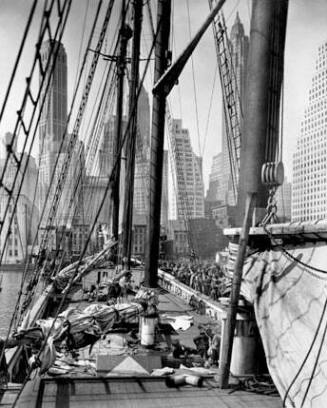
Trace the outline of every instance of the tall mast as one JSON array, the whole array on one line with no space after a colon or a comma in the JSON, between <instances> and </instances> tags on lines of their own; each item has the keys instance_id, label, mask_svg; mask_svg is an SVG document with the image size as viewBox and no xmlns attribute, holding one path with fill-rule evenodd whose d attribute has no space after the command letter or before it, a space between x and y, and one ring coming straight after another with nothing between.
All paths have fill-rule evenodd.
<instances>
[{"instance_id":1,"label":"tall mast","mask_svg":"<svg viewBox=\"0 0 327 408\"><path fill-rule=\"evenodd\" d=\"M137 134L137 124L138 102L137 98L139 81L139 67L140 45L142 22L142 14L143 0L134 0L133 21L133 42L131 68L130 92L129 99L129 114L131 118L126 145L126 184L124 202L123 227L122 257L128 259L128 264L126 265L129 269L130 265L133 218L133 206L134 184L135 156L135 149Z\"/></svg>"},{"instance_id":2,"label":"tall mast","mask_svg":"<svg viewBox=\"0 0 327 408\"><path fill-rule=\"evenodd\" d=\"M166 98L177 81L186 64L203 35L214 19L226 0L219 0L189 44L170 68L166 70L168 61L167 58L170 24L170 20L171 0L158 0L157 23L157 37L155 55L155 69L153 93L152 131L151 138L150 181L150 192L149 196L150 216L148 226L148 231L147 250L145 268L145 285L151 287L157 287L157 275L159 248L160 224L160 211L162 184L163 146Z\"/></svg>"},{"instance_id":3,"label":"tall mast","mask_svg":"<svg viewBox=\"0 0 327 408\"><path fill-rule=\"evenodd\" d=\"M164 135L166 100L166 93L162 90L153 94L151 141L150 172L149 211L149 218L147 236L147 250L145 266L145 286L150 287L157 287L157 274L159 250L160 225L162 185L163 159ZM168 59L167 57L169 44L171 5L171 0L158 0L157 13L157 34L155 52L154 84L156 83L164 73L168 65Z\"/></svg>"},{"instance_id":4,"label":"tall mast","mask_svg":"<svg viewBox=\"0 0 327 408\"><path fill-rule=\"evenodd\" d=\"M239 243L239 247L234 269L230 306L227 313L227 320L224 332L220 365L220 385L223 389L228 387L229 373L232 353L233 339L236 323L236 315L242 277L242 273L249 233L255 208L262 205L261 193L263 189L261 178L261 169L266 159L267 136L270 132L269 126L271 119L271 114L278 122L281 86L283 75L283 64L287 16L288 0L254 0L253 4L251 21L250 44L247 71L247 78L245 100L244 128L242 142L240 169L240 190L241 202L245 204L245 211ZM275 98L274 112L270 108L271 98ZM272 52L277 39L278 44L276 52ZM277 65L272 65L273 58L277 58ZM272 89L273 80L275 87ZM278 25L274 24L278 21Z\"/></svg>"},{"instance_id":5,"label":"tall mast","mask_svg":"<svg viewBox=\"0 0 327 408\"><path fill-rule=\"evenodd\" d=\"M113 205L112 216L112 234L117 240L119 232L119 200L120 178L121 158L122 128L123 106L124 79L126 63L126 59L127 45L128 41L131 36L131 29L125 22L126 15L125 4L125 0L122 0L122 8L120 33L120 47L117 65L117 100L116 111L115 132L114 147L113 149L115 162L117 159L117 164L114 171L112 193L111 191Z\"/></svg>"}]
</instances>

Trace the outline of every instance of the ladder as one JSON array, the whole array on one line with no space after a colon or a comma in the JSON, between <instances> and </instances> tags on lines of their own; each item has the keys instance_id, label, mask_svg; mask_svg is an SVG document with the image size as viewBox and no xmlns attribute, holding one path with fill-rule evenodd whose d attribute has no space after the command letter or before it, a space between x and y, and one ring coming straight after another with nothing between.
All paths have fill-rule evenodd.
<instances>
[{"instance_id":1,"label":"ladder","mask_svg":"<svg viewBox=\"0 0 327 408\"><path fill-rule=\"evenodd\" d=\"M240 120L242 115L240 98L238 90L236 75L233 66L232 55L225 21L223 13L219 13L212 24L214 34L218 65L223 97L223 104L226 128L227 143L230 161L230 167L232 179L234 196L236 200L237 194L237 188L239 177L240 161L241 139L241 127ZM209 0L210 10L213 4L214 0Z\"/></svg>"}]
</instances>

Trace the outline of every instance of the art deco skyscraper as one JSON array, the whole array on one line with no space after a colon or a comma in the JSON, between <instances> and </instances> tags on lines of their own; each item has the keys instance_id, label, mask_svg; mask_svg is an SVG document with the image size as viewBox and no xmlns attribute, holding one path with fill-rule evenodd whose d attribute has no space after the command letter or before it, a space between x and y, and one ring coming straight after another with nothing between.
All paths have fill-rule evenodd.
<instances>
[{"instance_id":1,"label":"art deco skyscraper","mask_svg":"<svg viewBox=\"0 0 327 408\"><path fill-rule=\"evenodd\" d=\"M327 217L327 161L326 157L327 145L327 42L319 47L315 65L315 69L309 93L308 104L305 110L301 126L300 134L297 141L296 151L293 156L293 178L292 201L292 221L312 221L325 218Z\"/></svg>"},{"instance_id":2,"label":"art deco skyscraper","mask_svg":"<svg viewBox=\"0 0 327 408\"><path fill-rule=\"evenodd\" d=\"M241 105L244 97L246 77L246 69L249 45L249 39L245 34L243 25L237 12L235 21L231 29L230 38L230 46L232 61L232 76L234 79L233 87L236 100L236 109L241 126ZM225 121L223 121L222 134L222 169L220 177L217 184L219 186L216 196L218 200L225 204L231 205L235 205L235 198L233 193L231 172L226 130Z\"/></svg>"},{"instance_id":3,"label":"art deco skyscraper","mask_svg":"<svg viewBox=\"0 0 327 408\"><path fill-rule=\"evenodd\" d=\"M59 149L62 141L65 136L65 132L67 117L67 56L64 47L61 43L46 41L41 48L41 57L43 66L45 67L50 55L51 47L59 47L55 66L49 89L48 90L41 115L39 127L39 167L40 177L39 181L40 185L39 205L40 211L45 203L46 194L50 184L51 177ZM59 158L59 170L65 158L65 154L63 150Z\"/></svg>"},{"instance_id":4,"label":"art deco skyscraper","mask_svg":"<svg viewBox=\"0 0 327 408\"><path fill-rule=\"evenodd\" d=\"M39 152L48 152L57 153L61 142L64 136L67 117L67 56L64 47L61 43L55 43L54 47L59 47L56 63L53 73L53 77L46 98L40 121L39 130L40 134L39 141ZM50 54L51 46L51 41L46 41L41 48L41 56L43 65L45 66Z\"/></svg>"}]
</instances>

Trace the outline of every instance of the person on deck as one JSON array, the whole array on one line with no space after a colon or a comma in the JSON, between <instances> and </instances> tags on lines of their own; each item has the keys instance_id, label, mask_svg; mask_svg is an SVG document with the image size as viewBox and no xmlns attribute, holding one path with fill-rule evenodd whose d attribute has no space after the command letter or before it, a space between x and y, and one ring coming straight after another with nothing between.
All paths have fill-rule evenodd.
<instances>
[{"instance_id":1,"label":"person on deck","mask_svg":"<svg viewBox=\"0 0 327 408\"><path fill-rule=\"evenodd\" d=\"M200 331L200 334L193 339L193 341L196 346L197 351L200 356L205 360L209 357L208 356L207 352L209 348L209 338L204 331Z\"/></svg>"}]
</instances>

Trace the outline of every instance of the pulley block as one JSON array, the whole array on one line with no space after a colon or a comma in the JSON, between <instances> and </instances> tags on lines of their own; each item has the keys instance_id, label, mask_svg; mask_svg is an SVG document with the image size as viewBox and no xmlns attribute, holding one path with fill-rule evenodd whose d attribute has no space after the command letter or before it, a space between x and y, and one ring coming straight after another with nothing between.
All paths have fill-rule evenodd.
<instances>
[{"instance_id":1,"label":"pulley block","mask_svg":"<svg viewBox=\"0 0 327 408\"><path fill-rule=\"evenodd\" d=\"M267 162L263 164L261 174L261 180L263 184L269 187L277 187L283 184L284 178L284 167L282 162Z\"/></svg>"}]
</instances>

